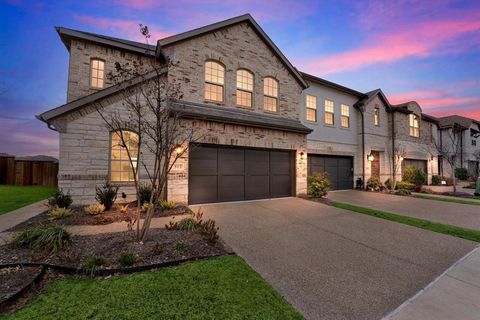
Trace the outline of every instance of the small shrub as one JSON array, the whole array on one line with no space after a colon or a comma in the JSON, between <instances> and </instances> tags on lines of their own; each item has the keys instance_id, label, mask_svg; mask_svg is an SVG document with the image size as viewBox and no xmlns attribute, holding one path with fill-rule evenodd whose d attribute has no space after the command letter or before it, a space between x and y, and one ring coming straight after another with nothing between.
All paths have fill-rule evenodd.
<instances>
[{"instance_id":1,"label":"small shrub","mask_svg":"<svg viewBox=\"0 0 480 320\"><path fill-rule=\"evenodd\" d=\"M388 178L384 183L384 187L389 190L393 189L392 188L393 182L391 178Z\"/></svg>"},{"instance_id":2,"label":"small shrub","mask_svg":"<svg viewBox=\"0 0 480 320\"><path fill-rule=\"evenodd\" d=\"M422 190L422 186L415 186L414 189L415 192L420 192Z\"/></svg>"},{"instance_id":3,"label":"small shrub","mask_svg":"<svg viewBox=\"0 0 480 320\"><path fill-rule=\"evenodd\" d=\"M71 209L61 208L55 205L49 210L48 214L49 220L56 220L68 217L72 215L73 213L73 211Z\"/></svg>"},{"instance_id":4,"label":"small shrub","mask_svg":"<svg viewBox=\"0 0 480 320\"><path fill-rule=\"evenodd\" d=\"M330 187L330 183L327 177L326 173L317 173L313 175L308 177L307 182L308 180L308 185L307 194L312 197L318 198L326 196L328 192Z\"/></svg>"},{"instance_id":5,"label":"small shrub","mask_svg":"<svg viewBox=\"0 0 480 320\"><path fill-rule=\"evenodd\" d=\"M200 233L209 243L213 245L217 242L219 238L218 233L219 227L216 227L215 221L211 219L201 223L200 228Z\"/></svg>"},{"instance_id":6,"label":"small shrub","mask_svg":"<svg viewBox=\"0 0 480 320\"><path fill-rule=\"evenodd\" d=\"M162 210L170 210L174 209L178 207L178 203L177 205L174 201L165 200L161 200L163 201L160 201L159 205Z\"/></svg>"},{"instance_id":7,"label":"small shrub","mask_svg":"<svg viewBox=\"0 0 480 320\"><path fill-rule=\"evenodd\" d=\"M438 175L433 175L432 178L432 183L430 184L435 185L439 185L442 183L440 182L446 179L442 176Z\"/></svg>"},{"instance_id":8,"label":"small shrub","mask_svg":"<svg viewBox=\"0 0 480 320\"><path fill-rule=\"evenodd\" d=\"M470 175L467 169L465 168L455 168L455 177L461 180L466 180L468 179Z\"/></svg>"},{"instance_id":9,"label":"small shrub","mask_svg":"<svg viewBox=\"0 0 480 320\"><path fill-rule=\"evenodd\" d=\"M95 187L96 191L96 195L95 198L99 203L104 205L105 206L105 210L110 210L110 209L113 205L116 199L119 188L118 186L113 185L108 182L105 183L105 184L100 187Z\"/></svg>"},{"instance_id":10,"label":"small shrub","mask_svg":"<svg viewBox=\"0 0 480 320\"><path fill-rule=\"evenodd\" d=\"M187 250L188 249L188 245L187 243L183 241L180 241L175 244L175 250L178 252L183 252Z\"/></svg>"},{"instance_id":11,"label":"small shrub","mask_svg":"<svg viewBox=\"0 0 480 320\"><path fill-rule=\"evenodd\" d=\"M121 266L131 266L137 262L138 261L138 257L134 254L130 252L124 252L119 256L118 261Z\"/></svg>"},{"instance_id":12,"label":"small shrub","mask_svg":"<svg viewBox=\"0 0 480 320\"><path fill-rule=\"evenodd\" d=\"M398 181L396 184L396 189L402 190L400 189L409 190L413 190L415 188L415 184L405 181Z\"/></svg>"},{"instance_id":13,"label":"small shrub","mask_svg":"<svg viewBox=\"0 0 480 320\"><path fill-rule=\"evenodd\" d=\"M219 238L218 233L219 227L217 227L214 220L210 219L203 221L203 213L199 209L196 214L195 212L192 217L185 218L177 222L170 221L168 225L164 225L167 230L182 230L195 231L200 233L209 243L213 245L217 242Z\"/></svg>"},{"instance_id":14,"label":"small shrub","mask_svg":"<svg viewBox=\"0 0 480 320\"><path fill-rule=\"evenodd\" d=\"M90 273L91 276L95 275L98 271L99 267L100 267L105 264L106 264L106 260L102 257L94 255L87 260L83 263L82 268L89 273Z\"/></svg>"},{"instance_id":15,"label":"small shrub","mask_svg":"<svg viewBox=\"0 0 480 320\"><path fill-rule=\"evenodd\" d=\"M49 197L48 203L50 207L52 207L56 206L60 208L64 208L66 209L71 205L73 201L69 192L65 194L62 189L58 189L51 199Z\"/></svg>"},{"instance_id":16,"label":"small shrub","mask_svg":"<svg viewBox=\"0 0 480 320\"><path fill-rule=\"evenodd\" d=\"M108 224L115 222L115 218L113 216L107 215L96 215L95 218L95 223L99 225L103 225Z\"/></svg>"},{"instance_id":17,"label":"small shrub","mask_svg":"<svg viewBox=\"0 0 480 320\"><path fill-rule=\"evenodd\" d=\"M143 203L140 210L142 213L146 213L150 207L151 206L150 203L146 202L144 203Z\"/></svg>"},{"instance_id":18,"label":"small shrub","mask_svg":"<svg viewBox=\"0 0 480 320\"><path fill-rule=\"evenodd\" d=\"M367 180L367 189L369 189L375 191L380 191L383 189L383 185L381 181L380 181L378 177L372 177Z\"/></svg>"},{"instance_id":19,"label":"small shrub","mask_svg":"<svg viewBox=\"0 0 480 320\"><path fill-rule=\"evenodd\" d=\"M434 194L435 192L433 190L426 188L422 188L420 191L420 193L430 194Z\"/></svg>"},{"instance_id":20,"label":"small shrub","mask_svg":"<svg viewBox=\"0 0 480 320\"><path fill-rule=\"evenodd\" d=\"M50 225L41 225L27 229L21 233L12 240L12 244L20 247L29 248L34 252L46 254L54 253L60 250L66 249L71 244L71 236L65 229L65 228L59 225L52 224Z\"/></svg>"},{"instance_id":21,"label":"small shrub","mask_svg":"<svg viewBox=\"0 0 480 320\"><path fill-rule=\"evenodd\" d=\"M139 201L140 205L142 205L149 202L151 197L152 191L151 185L145 183L141 183L139 186Z\"/></svg>"},{"instance_id":22,"label":"small shrub","mask_svg":"<svg viewBox=\"0 0 480 320\"><path fill-rule=\"evenodd\" d=\"M411 191L406 189L399 189L395 194L404 196L411 195Z\"/></svg>"},{"instance_id":23,"label":"small shrub","mask_svg":"<svg viewBox=\"0 0 480 320\"><path fill-rule=\"evenodd\" d=\"M156 242L154 246L153 247L151 252L153 256L159 255L163 253L163 246L160 244L162 243Z\"/></svg>"},{"instance_id":24,"label":"small shrub","mask_svg":"<svg viewBox=\"0 0 480 320\"><path fill-rule=\"evenodd\" d=\"M91 215L97 215L102 213L106 210L105 206L106 205L94 203L96 204L92 204L84 208L84 211Z\"/></svg>"},{"instance_id":25,"label":"small shrub","mask_svg":"<svg viewBox=\"0 0 480 320\"><path fill-rule=\"evenodd\" d=\"M118 209L120 213L125 214L129 211L128 210L129 204L125 204L127 205L118 205Z\"/></svg>"},{"instance_id":26,"label":"small shrub","mask_svg":"<svg viewBox=\"0 0 480 320\"><path fill-rule=\"evenodd\" d=\"M363 189L364 187L364 182L362 178L360 177L358 177L356 181L356 189Z\"/></svg>"},{"instance_id":27,"label":"small shrub","mask_svg":"<svg viewBox=\"0 0 480 320\"><path fill-rule=\"evenodd\" d=\"M404 171L402 175L402 180L405 181L412 183L416 186L422 185L425 184L426 180L426 175L424 171L420 168L413 166L407 166Z\"/></svg>"}]
</instances>

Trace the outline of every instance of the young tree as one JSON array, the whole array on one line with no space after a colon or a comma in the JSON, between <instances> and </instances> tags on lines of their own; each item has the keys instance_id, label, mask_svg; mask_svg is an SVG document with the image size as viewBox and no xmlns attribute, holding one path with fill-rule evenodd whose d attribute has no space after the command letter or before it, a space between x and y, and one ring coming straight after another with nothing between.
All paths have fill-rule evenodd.
<instances>
[{"instance_id":1,"label":"young tree","mask_svg":"<svg viewBox=\"0 0 480 320\"><path fill-rule=\"evenodd\" d=\"M464 128L458 125L459 124L454 124L452 128L445 130L441 131L442 139L440 139L441 143L440 143L435 140L433 140L438 153L441 157L441 158L447 162L451 169L452 174L453 192L455 193L457 192L456 183L455 169L457 166L457 160L462 148L461 143L461 135L463 134Z\"/></svg>"},{"instance_id":2,"label":"young tree","mask_svg":"<svg viewBox=\"0 0 480 320\"><path fill-rule=\"evenodd\" d=\"M402 162L404 158L406 155L406 153L403 147L399 146L395 146L388 150L389 158L391 162L391 169L392 167L391 174L392 183L391 186L391 191L394 191L396 187L397 179L397 175L399 172L401 168Z\"/></svg>"},{"instance_id":3,"label":"young tree","mask_svg":"<svg viewBox=\"0 0 480 320\"><path fill-rule=\"evenodd\" d=\"M162 61L148 55L138 61L123 64L116 62L115 71L107 76L120 89L116 94L122 106L121 110L107 111L102 102L97 102L95 106L97 111L112 134L117 134L121 145L126 150L132 173L138 204L136 222L137 241L141 243L147 238L156 203L165 192L168 175L178 159L186 153L191 142L195 141L198 134L183 124L180 113L175 111L172 107L174 102L183 98L179 85L174 81L168 81L168 70L175 65L168 59ZM138 172L144 172L152 190L145 218L141 225L140 212L139 189L141 176ZM140 31L146 40L147 48L150 35L147 26L140 25ZM128 134L135 131L136 135Z\"/></svg>"}]
</instances>

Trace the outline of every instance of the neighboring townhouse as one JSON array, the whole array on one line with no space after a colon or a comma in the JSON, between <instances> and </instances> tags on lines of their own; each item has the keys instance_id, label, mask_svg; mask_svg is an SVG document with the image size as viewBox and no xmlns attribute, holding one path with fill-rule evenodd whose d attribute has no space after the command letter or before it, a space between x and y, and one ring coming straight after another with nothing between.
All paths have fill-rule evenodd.
<instances>
[{"instance_id":1,"label":"neighboring townhouse","mask_svg":"<svg viewBox=\"0 0 480 320\"><path fill-rule=\"evenodd\" d=\"M420 106L415 101L393 107L380 89L363 93L311 75L297 71L249 14L159 40L156 46L64 28L56 28L69 53L69 66L67 103L37 116L51 128L60 133L59 187L69 191L78 205L94 201L95 187L107 181L117 184L128 199L134 195L133 180L130 164L116 134L108 129L96 109L101 104L104 115L124 113L120 90L126 86L141 85L137 78L121 84L113 84L106 75L115 71L115 63L146 63L155 59L170 60L174 63L160 75L171 83L179 83L183 98L170 106L181 114L183 127L196 129L201 138L178 161L169 175L165 197L171 200L190 204L293 196L306 193L308 175L326 171L334 190L354 188L355 180L377 177L383 182L392 176L396 152L402 152L397 179L406 165L420 166L430 177L438 172L437 156L434 140L437 135L437 119L422 113ZM148 167L152 165L153 157L146 149L140 149ZM139 178L142 182L147 180L146 170L140 167ZM134 142L138 137L135 132L124 130ZM478 131L478 123L474 122L471 129Z\"/></svg>"},{"instance_id":2,"label":"neighboring townhouse","mask_svg":"<svg viewBox=\"0 0 480 320\"><path fill-rule=\"evenodd\" d=\"M159 40L156 48L118 39L61 28L56 29L70 54L68 103L37 116L60 134L59 187L70 191L76 203L87 203L94 200L95 186L107 180L121 185L120 191L130 196L134 194L129 162L114 133L109 131L93 105L101 101L106 114L121 113L124 109L118 94L119 86L108 83L104 75L112 70L116 61L129 61L167 57L174 63L165 74L169 81L180 83L184 98L174 105L182 112L184 125L202 133L200 143L177 162L169 177L166 198L189 204L293 196L307 192L306 136L311 130L300 123L299 105L302 91L308 84L253 19L250 15L244 15L174 36ZM138 178L145 180L146 174L141 167ZM141 150L149 164L148 150ZM132 141L136 134L131 131Z\"/></svg>"},{"instance_id":3,"label":"neighboring townhouse","mask_svg":"<svg viewBox=\"0 0 480 320\"><path fill-rule=\"evenodd\" d=\"M466 168L472 176L479 176L480 170L480 121L456 115L443 117L438 119L439 129L439 149L443 151L443 157L456 154L454 161L456 168ZM452 169L446 159L442 159L439 163L439 173L447 177L452 177Z\"/></svg>"}]
</instances>

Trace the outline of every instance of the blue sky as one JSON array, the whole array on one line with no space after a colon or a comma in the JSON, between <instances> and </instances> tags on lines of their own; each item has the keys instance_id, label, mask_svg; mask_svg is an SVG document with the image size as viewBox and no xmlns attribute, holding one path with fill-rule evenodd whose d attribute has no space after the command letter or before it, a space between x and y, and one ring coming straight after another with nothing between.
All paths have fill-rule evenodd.
<instances>
[{"instance_id":1,"label":"blue sky","mask_svg":"<svg viewBox=\"0 0 480 320\"><path fill-rule=\"evenodd\" d=\"M361 91L382 88L392 103L417 100L425 112L438 116L455 113L480 119L480 1L425 0L397 1L293 1L289 0L257 1L246 0L202 1L183 0L171 1L138 0L96 1L44 1L0 0L1 19L0 54L0 151L20 155L46 154L58 156L58 136L33 116L64 103L66 99L68 53L55 31L53 26L61 26L140 41L137 26L140 22L149 26L156 39L249 12L295 66L304 71Z\"/></svg>"}]
</instances>

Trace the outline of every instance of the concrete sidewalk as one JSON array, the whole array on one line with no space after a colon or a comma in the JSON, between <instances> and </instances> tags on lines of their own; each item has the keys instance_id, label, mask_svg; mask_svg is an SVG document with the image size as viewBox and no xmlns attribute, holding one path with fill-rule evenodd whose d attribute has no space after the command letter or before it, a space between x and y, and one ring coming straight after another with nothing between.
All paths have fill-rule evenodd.
<instances>
[{"instance_id":1,"label":"concrete sidewalk","mask_svg":"<svg viewBox=\"0 0 480 320\"><path fill-rule=\"evenodd\" d=\"M478 247L456 263L428 286L403 304L389 315L384 318L386 320L403 320L412 319L435 320L451 319L474 320L479 319L480 311L480 247Z\"/></svg>"},{"instance_id":2,"label":"concrete sidewalk","mask_svg":"<svg viewBox=\"0 0 480 320\"><path fill-rule=\"evenodd\" d=\"M26 206L12 211L4 214L0 215L0 233L11 228L16 225L21 223L39 214L48 209L45 205L47 201L46 199L40 201Z\"/></svg>"},{"instance_id":3,"label":"concrete sidewalk","mask_svg":"<svg viewBox=\"0 0 480 320\"><path fill-rule=\"evenodd\" d=\"M443 201L424 199L373 192L355 191L341 191L337 192L330 192L327 197L331 200L388 212L427 220L435 222L457 226L465 228L480 230L480 206L445 202Z\"/></svg>"}]
</instances>

